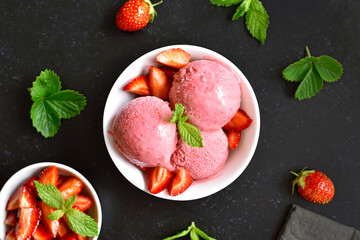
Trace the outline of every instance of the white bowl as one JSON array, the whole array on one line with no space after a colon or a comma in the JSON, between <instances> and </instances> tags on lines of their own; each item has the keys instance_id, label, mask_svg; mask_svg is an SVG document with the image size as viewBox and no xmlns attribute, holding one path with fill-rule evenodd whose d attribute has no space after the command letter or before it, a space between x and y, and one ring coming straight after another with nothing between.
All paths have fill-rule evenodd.
<instances>
[{"instance_id":1,"label":"white bowl","mask_svg":"<svg viewBox=\"0 0 360 240\"><path fill-rule=\"evenodd\" d=\"M134 78L140 75L147 74L150 66L160 66L156 61L156 56L162 51L173 48L181 48L191 54L191 61L203 59L215 59L227 65L239 76L242 81L241 90L241 108L254 120L249 128L243 131L240 143L236 150L231 152L225 165L221 171L216 177L212 177L208 179L195 181L190 188L183 193L175 197L169 196L166 190L153 196L171 200L192 200L202 198L208 196L221 190L233 182L245 169L249 163L255 151L257 145L260 129L260 114L257 100L251 85L241 71L230 61L221 55L211 50L201 47L189 45L173 45L154 50L140 57L128 66L121 74L115 82L108 96L104 111L103 122L103 130L106 146L111 158L116 166L126 179L138 188L148 193L144 177L144 173L131 163L119 152L114 143L114 138L107 132L111 131L113 119L122 106L135 97L135 95L122 90L127 83Z\"/></svg>"},{"instance_id":2,"label":"white bowl","mask_svg":"<svg viewBox=\"0 0 360 240\"><path fill-rule=\"evenodd\" d=\"M7 203L9 199L16 190L20 186L29 178L35 176L40 176L41 172L46 168L53 165L57 166L59 173L66 176L73 176L79 178L85 185L83 190L85 194L91 196L94 201L94 205L87 211L90 216L98 223L99 233L101 228L102 222L102 212L100 203L99 199L95 190L87 179L81 174L77 171L72 168L62 164L50 162L43 162L39 163L33 164L22 169L15 173L5 184L2 189L0 193L0 239L5 239L5 235L7 228L4 223L6 216L7 212L5 209ZM87 238L90 240L95 240L99 237Z\"/></svg>"}]
</instances>

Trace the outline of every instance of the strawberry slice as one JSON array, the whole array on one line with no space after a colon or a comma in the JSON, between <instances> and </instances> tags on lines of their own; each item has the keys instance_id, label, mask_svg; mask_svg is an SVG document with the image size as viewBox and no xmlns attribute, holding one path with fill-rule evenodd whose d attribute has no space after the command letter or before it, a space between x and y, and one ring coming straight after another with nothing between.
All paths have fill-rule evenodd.
<instances>
[{"instance_id":1,"label":"strawberry slice","mask_svg":"<svg viewBox=\"0 0 360 240\"><path fill-rule=\"evenodd\" d=\"M164 51L157 55L156 60L158 62L167 66L179 69L183 67L189 63L191 56L191 55L182 49L180 48L175 48L171 49Z\"/></svg>"},{"instance_id":2,"label":"strawberry slice","mask_svg":"<svg viewBox=\"0 0 360 240\"><path fill-rule=\"evenodd\" d=\"M149 81L147 77L143 75L142 75L138 77L137 77L128 83L123 89L125 91L126 91L140 95L150 95L149 85L148 83Z\"/></svg>"},{"instance_id":3,"label":"strawberry slice","mask_svg":"<svg viewBox=\"0 0 360 240\"><path fill-rule=\"evenodd\" d=\"M12 228L10 231L6 232L5 240L15 240L16 238L15 232L15 228Z\"/></svg>"},{"instance_id":4,"label":"strawberry slice","mask_svg":"<svg viewBox=\"0 0 360 240\"><path fill-rule=\"evenodd\" d=\"M63 237L70 232L70 231L67 225L63 219L62 217L60 220L59 218L59 229L57 233L59 237L60 235L61 239Z\"/></svg>"},{"instance_id":5,"label":"strawberry slice","mask_svg":"<svg viewBox=\"0 0 360 240\"><path fill-rule=\"evenodd\" d=\"M66 182L64 181L68 178L67 177L63 175L59 175L58 182L58 186L59 186L64 182Z\"/></svg>"},{"instance_id":6,"label":"strawberry slice","mask_svg":"<svg viewBox=\"0 0 360 240\"><path fill-rule=\"evenodd\" d=\"M26 180L23 185L29 187L34 193L37 192L34 181L38 181L39 179L39 178L35 176L33 177L32 177Z\"/></svg>"},{"instance_id":7,"label":"strawberry slice","mask_svg":"<svg viewBox=\"0 0 360 240\"><path fill-rule=\"evenodd\" d=\"M151 66L149 69L149 84L150 90L152 95L159 98L163 100L165 100L168 98L170 89L171 87L171 82L170 80L161 69L157 68L158 67Z\"/></svg>"},{"instance_id":8,"label":"strawberry slice","mask_svg":"<svg viewBox=\"0 0 360 240\"><path fill-rule=\"evenodd\" d=\"M94 202L92 198L90 196L82 195L81 196L80 194L76 196L76 199L74 204L73 207L77 207L83 212L89 209L93 206Z\"/></svg>"},{"instance_id":9,"label":"strawberry slice","mask_svg":"<svg viewBox=\"0 0 360 240\"><path fill-rule=\"evenodd\" d=\"M69 233L62 238L62 240L77 240L76 235L75 233L71 232Z\"/></svg>"},{"instance_id":10,"label":"strawberry slice","mask_svg":"<svg viewBox=\"0 0 360 240\"><path fill-rule=\"evenodd\" d=\"M84 186L84 184L78 178L74 177L70 177L58 187L58 189L62 194L65 200L71 196L79 194L82 190Z\"/></svg>"},{"instance_id":11,"label":"strawberry slice","mask_svg":"<svg viewBox=\"0 0 360 240\"><path fill-rule=\"evenodd\" d=\"M32 208L37 207L37 202L34 193L30 188L26 186L22 186L21 189L20 203L19 206L21 208Z\"/></svg>"},{"instance_id":12,"label":"strawberry slice","mask_svg":"<svg viewBox=\"0 0 360 240\"><path fill-rule=\"evenodd\" d=\"M226 134L228 138L228 144L231 150L235 150L239 143L241 138L241 132L232 131L228 131L227 133L226 131Z\"/></svg>"},{"instance_id":13,"label":"strawberry slice","mask_svg":"<svg viewBox=\"0 0 360 240\"><path fill-rule=\"evenodd\" d=\"M88 238L75 233L76 239L79 240L85 240Z\"/></svg>"},{"instance_id":14,"label":"strawberry slice","mask_svg":"<svg viewBox=\"0 0 360 240\"><path fill-rule=\"evenodd\" d=\"M11 211L10 210L7 214L5 221L4 220L5 225L13 227L15 227L17 222L17 211L15 210Z\"/></svg>"},{"instance_id":15,"label":"strawberry slice","mask_svg":"<svg viewBox=\"0 0 360 240\"><path fill-rule=\"evenodd\" d=\"M171 81L172 79L173 81L173 77L176 72L178 72L178 69L173 68L166 66L161 66L163 67L159 67Z\"/></svg>"},{"instance_id":16,"label":"strawberry slice","mask_svg":"<svg viewBox=\"0 0 360 240\"><path fill-rule=\"evenodd\" d=\"M36 208L23 208L19 209L20 214L19 215L19 221L16 226L16 232L15 230L16 238L18 240L26 240L31 239L39 224L41 216L41 212L40 212L39 208L35 207Z\"/></svg>"},{"instance_id":17,"label":"strawberry slice","mask_svg":"<svg viewBox=\"0 0 360 240\"><path fill-rule=\"evenodd\" d=\"M45 230L44 226L40 223L35 232L33 236L33 240L51 240L52 238L52 236Z\"/></svg>"},{"instance_id":18,"label":"strawberry slice","mask_svg":"<svg viewBox=\"0 0 360 240\"><path fill-rule=\"evenodd\" d=\"M43 171L39 178L39 182L46 185L49 184L53 184L51 185L57 186L58 182L58 176L59 178L58 172L58 168L55 166L51 166L43 170Z\"/></svg>"},{"instance_id":19,"label":"strawberry slice","mask_svg":"<svg viewBox=\"0 0 360 240\"><path fill-rule=\"evenodd\" d=\"M239 109L234 116L223 128L224 129L230 131L235 131L239 132L249 127L253 120L248 116L246 112L240 109Z\"/></svg>"},{"instance_id":20,"label":"strawberry slice","mask_svg":"<svg viewBox=\"0 0 360 240\"><path fill-rule=\"evenodd\" d=\"M42 218L42 222L50 235L54 238L55 238L59 229L59 220L56 220L52 221L48 219L47 220L47 216L57 209L47 206L44 202L40 201L39 200L38 205L41 211L42 215L41 220Z\"/></svg>"},{"instance_id":21,"label":"strawberry slice","mask_svg":"<svg viewBox=\"0 0 360 240\"><path fill-rule=\"evenodd\" d=\"M150 193L156 194L162 191L167 188L170 182L173 177L173 173L165 168L161 167L154 167L156 168L152 168L148 171L146 176L148 189Z\"/></svg>"},{"instance_id":22,"label":"strawberry slice","mask_svg":"<svg viewBox=\"0 0 360 240\"><path fill-rule=\"evenodd\" d=\"M193 181L193 178L184 168L180 168L182 169L179 169L176 175L173 180L170 184L168 188L169 195L172 196L176 196L182 193L190 187Z\"/></svg>"},{"instance_id":23,"label":"strawberry slice","mask_svg":"<svg viewBox=\"0 0 360 240\"><path fill-rule=\"evenodd\" d=\"M20 197L22 193L22 186L20 186L10 198L7 203L6 209L7 211L14 210L18 209L20 204Z\"/></svg>"}]
</instances>

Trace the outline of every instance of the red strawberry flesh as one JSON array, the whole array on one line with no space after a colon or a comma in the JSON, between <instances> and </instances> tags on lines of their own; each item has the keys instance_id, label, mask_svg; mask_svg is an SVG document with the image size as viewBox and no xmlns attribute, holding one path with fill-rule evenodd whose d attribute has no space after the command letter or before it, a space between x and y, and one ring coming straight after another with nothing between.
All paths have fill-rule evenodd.
<instances>
[{"instance_id":1,"label":"red strawberry flesh","mask_svg":"<svg viewBox=\"0 0 360 240\"><path fill-rule=\"evenodd\" d=\"M150 193L156 194L162 191L167 188L173 176L172 172L162 167L154 167L156 168L152 168L148 171L146 176L148 189Z\"/></svg>"},{"instance_id":2,"label":"red strawberry flesh","mask_svg":"<svg viewBox=\"0 0 360 240\"><path fill-rule=\"evenodd\" d=\"M193 181L193 177L184 169L183 168L179 169L176 175L170 184L168 188L169 195L172 196L176 196L181 194L188 189L191 185Z\"/></svg>"},{"instance_id":3,"label":"red strawberry flesh","mask_svg":"<svg viewBox=\"0 0 360 240\"><path fill-rule=\"evenodd\" d=\"M241 132L231 131L227 131L226 134L228 138L228 143L231 150L235 150L239 143L241 138Z\"/></svg>"},{"instance_id":4,"label":"red strawberry flesh","mask_svg":"<svg viewBox=\"0 0 360 240\"><path fill-rule=\"evenodd\" d=\"M152 95L161 99L164 100L168 99L169 94L171 86L171 82L170 80L161 69L157 68L158 67L151 66L149 69L149 84L150 90Z\"/></svg>"},{"instance_id":5,"label":"red strawberry flesh","mask_svg":"<svg viewBox=\"0 0 360 240\"><path fill-rule=\"evenodd\" d=\"M51 185L57 186L58 182L58 176L59 178L58 172L58 168L55 166L51 166L47 168L42 172L42 173L39 178L39 182L46 185L49 184L53 184Z\"/></svg>"},{"instance_id":6,"label":"red strawberry flesh","mask_svg":"<svg viewBox=\"0 0 360 240\"><path fill-rule=\"evenodd\" d=\"M7 214L5 221L4 220L5 225L15 227L17 222L17 211L15 210L11 211L10 210Z\"/></svg>"},{"instance_id":7,"label":"red strawberry flesh","mask_svg":"<svg viewBox=\"0 0 360 240\"><path fill-rule=\"evenodd\" d=\"M167 66L179 69L187 65L191 59L191 55L182 49L180 48L175 48L164 51L157 55L156 60L158 62Z\"/></svg>"},{"instance_id":8,"label":"red strawberry flesh","mask_svg":"<svg viewBox=\"0 0 360 240\"><path fill-rule=\"evenodd\" d=\"M42 224L39 224L39 225L33 236L33 240L51 240L52 238L52 237L46 230Z\"/></svg>"},{"instance_id":9,"label":"red strawberry flesh","mask_svg":"<svg viewBox=\"0 0 360 240\"><path fill-rule=\"evenodd\" d=\"M48 219L47 220L47 216L57 209L48 206L43 202L41 201L37 203L42 213L42 217L41 218L45 228L53 238L55 238L59 229L59 220L56 220L52 221Z\"/></svg>"},{"instance_id":10,"label":"red strawberry flesh","mask_svg":"<svg viewBox=\"0 0 360 240\"><path fill-rule=\"evenodd\" d=\"M19 240L30 240L36 230L40 221L41 215L40 209L36 207L34 208L23 208L19 209L20 212L19 217L19 221L16 226L16 239Z\"/></svg>"},{"instance_id":11,"label":"red strawberry flesh","mask_svg":"<svg viewBox=\"0 0 360 240\"><path fill-rule=\"evenodd\" d=\"M15 240L16 238L15 232L15 228L12 228L11 230L6 233L5 240Z\"/></svg>"},{"instance_id":12,"label":"red strawberry flesh","mask_svg":"<svg viewBox=\"0 0 360 240\"><path fill-rule=\"evenodd\" d=\"M79 194L82 190L84 186L84 184L78 178L74 177L69 177L63 184L58 187L59 190L62 194L65 200L71 196Z\"/></svg>"},{"instance_id":13,"label":"red strawberry flesh","mask_svg":"<svg viewBox=\"0 0 360 240\"><path fill-rule=\"evenodd\" d=\"M78 207L82 212L86 211L92 207L94 203L93 199L89 196L83 195L81 195L80 194L76 196L76 201L75 199L74 207Z\"/></svg>"},{"instance_id":14,"label":"red strawberry flesh","mask_svg":"<svg viewBox=\"0 0 360 240\"><path fill-rule=\"evenodd\" d=\"M126 91L140 95L150 95L149 82L148 78L146 76L142 75L138 77L137 77L129 82L123 89L125 91Z\"/></svg>"},{"instance_id":15,"label":"red strawberry flesh","mask_svg":"<svg viewBox=\"0 0 360 240\"><path fill-rule=\"evenodd\" d=\"M223 129L230 131L235 131L239 132L249 127L253 120L248 116L246 112L240 109L239 109L231 120L224 126L223 125Z\"/></svg>"}]
</instances>

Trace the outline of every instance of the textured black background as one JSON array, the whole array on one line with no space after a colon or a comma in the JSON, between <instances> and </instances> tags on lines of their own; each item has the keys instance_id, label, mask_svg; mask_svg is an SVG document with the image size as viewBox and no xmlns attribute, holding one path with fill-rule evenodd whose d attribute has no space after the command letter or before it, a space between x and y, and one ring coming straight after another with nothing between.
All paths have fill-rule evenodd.
<instances>
[{"instance_id":1,"label":"textured black background","mask_svg":"<svg viewBox=\"0 0 360 240\"><path fill-rule=\"evenodd\" d=\"M124 1L66 0L62 1L36 0L0 0L0 187L15 172L30 164L43 161L53 161L66 164L82 172L97 190L102 204L103 220L100 239L161 239L185 228L193 221L210 235L220 239L275 239L284 221L291 204L295 203L347 225L360 228L360 108L359 80L360 70L360 0L282 0L262 1L271 19L265 46L249 36L242 19L232 22L231 17L236 7L222 8L211 5L209 0L167 0L157 8L158 16L153 24L138 32L128 33L119 31L114 24L114 16ZM207 198L186 202L167 201L153 197L137 189L120 174L107 153L102 134L102 116L106 98L114 82L123 70L134 60L150 50L172 44L193 44L211 49L225 56L241 69L251 83L259 102L261 115L261 132L258 147L250 164L243 174L227 188ZM29 115L31 100L27 89L45 67L54 70L61 78L63 88L78 90L88 98L88 105L81 115L73 119L63 121L57 136L46 140L33 128ZM286 82L281 75L282 70L291 63L305 56L304 48L307 43L314 57L325 54L335 58L343 64L344 74L338 82L324 85L323 90L311 100L297 101L293 97L297 84ZM331 177L336 186L336 194L331 203L323 206L307 202L296 194L292 197L289 183L292 179L289 170L299 170L305 166L321 170Z\"/></svg>"}]
</instances>

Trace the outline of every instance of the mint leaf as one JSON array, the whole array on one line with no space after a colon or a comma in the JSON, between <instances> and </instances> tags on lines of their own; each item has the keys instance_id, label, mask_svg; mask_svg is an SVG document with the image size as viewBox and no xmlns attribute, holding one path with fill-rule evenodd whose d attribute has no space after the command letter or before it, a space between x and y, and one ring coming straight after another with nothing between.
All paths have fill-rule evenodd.
<instances>
[{"instance_id":1,"label":"mint leaf","mask_svg":"<svg viewBox=\"0 0 360 240\"><path fill-rule=\"evenodd\" d=\"M175 104L175 110L174 110L172 119L170 121L171 123L175 123L179 121L179 120L182 116L184 111L184 108L182 104Z\"/></svg>"},{"instance_id":2,"label":"mint leaf","mask_svg":"<svg viewBox=\"0 0 360 240\"><path fill-rule=\"evenodd\" d=\"M60 91L61 87L61 83L59 77L53 71L49 70L45 70L40 73L40 74L33 83L33 87L31 88L30 89L30 93L33 101L35 101L43 98L48 96L53 93Z\"/></svg>"},{"instance_id":3,"label":"mint leaf","mask_svg":"<svg viewBox=\"0 0 360 240\"><path fill-rule=\"evenodd\" d=\"M303 81L300 84L298 88L295 93L295 98L299 100L305 99L306 98L310 98L315 95L321 90L323 86L323 82L320 75L319 74L313 66L314 65L311 65L309 70Z\"/></svg>"},{"instance_id":4,"label":"mint leaf","mask_svg":"<svg viewBox=\"0 0 360 240\"><path fill-rule=\"evenodd\" d=\"M55 211L54 211L46 217L48 219L52 221L60 219L65 213L65 211L63 210L57 210Z\"/></svg>"},{"instance_id":5,"label":"mint leaf","mask_svg":"<svg viewBox=\"0 0 360 240\"><path fill-rule=\"evenodd\" d=\"M238 7L236 10L236 11L232 18L233 21L237 20L241 17L243 17L245 13L249 10L250 4L252 0L244 0Z\"/></svg>"},{"instance_id":6,"label":"mint leaf","mask_svg":"<svg viewBox=\"0 0 360 240\"><path fill-rule=\"evenodd\" d=\"M70 228L76 233L82 236L92 237L97 236L98 236L98 228L97 224L94 219L84 213L81 212L71 208L66 213L66 219L69 224Z\"/></svg>"},{"instance_id":7,"label":"mint leaf","mask_svg":"<svg viewBox=\"0 0 360 240\"><path fill-rule=\"evenodd\" d=\"M37 130L39 132L45 137L51 137L55 135L59 128L60 124L60 119L57 113L46 101L38 100L33 103L30 113L30 118L32 119L33 125Z\"/></svg>"},{"instance_id":8,"label":"mint leaf","mask_svg":"<svg viewBox=\"0 0 360 240\"><path fill-rule=\"evenodd\" d=\"M251 0L248 11L247 11L245 16L247 29L248 29L251 35L258 40L263 44L264 44L266 37L266 30L269 24L269 17L265 9L262 4L259 0Z\"/></svg>"},{"instance_id":9,"label":"mint leaf","mask_svg":"<svg viewBox=\"0 0 360 240\"><path fill-rule=\"evenodd\" d=\"M190 236L191 240L199 240L199 236L204 239L207 240L217 240L215 239L210 237L205 233L198 228L196 227L194 222L192 222L188 229L182 231L173 236L169 237L168 237L162 240L171 240L179 238L185 236L189 233L190 233Z\"/></svg>"},{"instance_id":10,"label":"mint leaf","mask_svg":"<svg viewBox=\"0 0 360 240\"><path fill-rule=\"evenodd\" d=\"M192 226L189 226L188 229L182 231L173 236L169 237L168 237L162 240L171 240L179 238L185 236L192 230Z\"/></svg>"},{"instance_id":11,"label":"mint leaf","mask_svg":"<svg viewBox=\"0 0 360 240\"><path fill-rule=\"evenodd\" d=\"M39 195L39 196L44 203L51 207L64 210L65 201L62 195L58 189L53 185L51 184L47 184L47 185L37 182L39 181L34 181L35 186Z\"/></svg>"},{"instance_id":12,"label":"mint leaf","mask_svg":"<svg viewBox=\"0 0 360 240\"><path fill-rule=\"evenodd\" d=\"M60 118L68 119L77 115L80 114L80 111L83 110L86 104L86 98L81 94L75 91L69 90L65 90L63 91L57 92L53 94L46 98L46 100L51 107L57 112Z\"/></svg>"},{"instance_id":13,"label":"mint leaf","mask_svg":"<svg viewBox=\"0 0 360 240\"><path fill-rule=\"evenodd\" d=\"M325 55L319 57L317 62L314 63L316 69L324 81L329 82L333 82L338 80L341 76L343 72L343 69L341 64L336 60L335 59Z\"/></svg>"},{"instance_id":14,"label":"mint leaf","mask_svg":"<svg viewBox=\"0 0 360 240\"><path fill-rule=\"evenodd\" d=\"M228 7L234 5L236 5L242 2L244 0L210 0L210 1L213 5L220 6Z\"/></svg>"},{"instance_id":15,"label":"mint leaf","mask_svg":"<svg viewBox=\"0 0 360 240\"><path fill-rule=\"evenodd\" d=\"M198 235L197 234L194 230L193 228L190 232L190 236L191 240L200 240Z\"/></svg>"},{"instance_id":16,"label":"mint leaf","mask_svg":"<svg viewBox=\"0 0 360 240\"><path fill-rule=\"evenodd\" d=\"M303 80L309 71L311 66L311 59L313 58L307 57L306 57L290 65L282 72L283 76L286 80L295 82Z\"/></svg>"},{"instance_id":17,"label":"mint leaf","mask_svg":"<svg viewBox=\"0 0 360 240\"><path fill-rule=\"evenodd\" d=\"M65 207L66 211L67 211L72 208L75 203L76 199L76 196L78 195L74 195L72 196L67 199L66 199L65 203Z\"/></svg>"},{"instance_id":18,"label":"mint leaf","mask_svg":"<svg viewBox=\"0 0 360 240\"><path fill-rule=\"evenodd\" d=\"M217 240L213 238L208 236L207 234L195 226L194 225L193 229L200 237L206 240Z\"/></svg>"},{"instance_id":19,"label":"mint leaf","mask_svg":"<svg viewBox=\"0 0 360 240\"><path fill-rule=\"evenodd\" d=\"M194 126L188 123L184 122L185 123L178 123L177 125L179 133L182 139L189 145L195 147L203 147L202 139L201 135L201 131Z\"/></svg>"}]
</instances>

